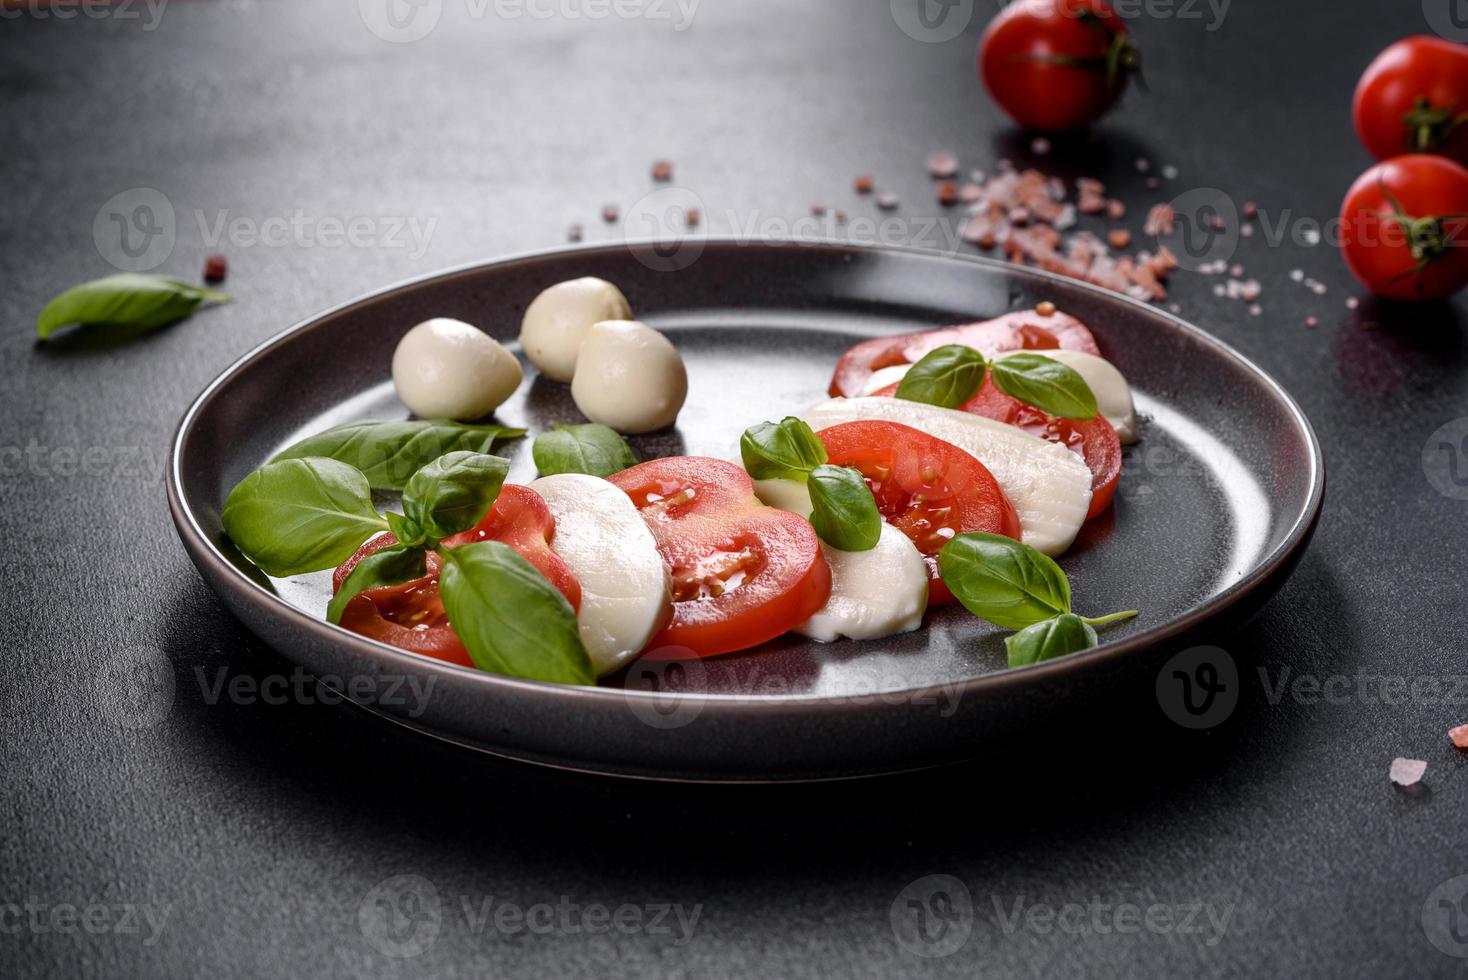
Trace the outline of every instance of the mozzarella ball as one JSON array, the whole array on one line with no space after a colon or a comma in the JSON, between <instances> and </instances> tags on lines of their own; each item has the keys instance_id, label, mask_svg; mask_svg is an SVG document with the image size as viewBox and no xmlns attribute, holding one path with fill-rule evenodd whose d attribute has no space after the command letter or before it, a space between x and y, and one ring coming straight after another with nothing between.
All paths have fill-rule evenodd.
<instances>
[{"instance_id":1,"label":"mozzarella ball","mask_svg":"<svg viewBox=\"0 0 1468 980\"><path fill-rule=\"evenodd\" d=\"M596 277L585 277L558 283L544 290L529 304L523 317L519 341L528 358L547 378L564 383L571 381L580 347L586 334L595 323L607 320L631 320L632 313L627 300L615 285Z\"/></svg>"},{"instance_id":2,"label":"mozzarella ball","mask_svg":"<svg viewBox=\"0 0 1468 980\"><path fill-rule=\"evenodd\" d=\"M682 358L667 337L638 321L612 320L595 323L586 335L577 358L571 392L576 405L587 418L624 433L644 433L673 425L687 395L687 374Z\"/></svg>"},{"instance_id":3,"label":"mozzarella ball","mask_svg":"<svg viewBox=\"0 0 1468 980\"><path fill-rule=\"evenodd\" d=\"M516 391L523 377L517 358L495 340L469 323L447 318L434 318L414 326L400 341L392 359L392 376L399 399L417 416L427 419L473 420L490 414Z\"/></svg>"}]
</instances>

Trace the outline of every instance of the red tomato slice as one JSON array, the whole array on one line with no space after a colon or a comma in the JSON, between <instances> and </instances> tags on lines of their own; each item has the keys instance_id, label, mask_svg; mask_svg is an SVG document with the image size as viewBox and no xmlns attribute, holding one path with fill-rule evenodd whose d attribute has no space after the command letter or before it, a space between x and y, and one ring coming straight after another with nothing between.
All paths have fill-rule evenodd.
<instances>
[{"instance_id":1,"label":"red tomato slice","mask_svg":"<svg viewBox=\"0 0 1468 980\"><path fill-rule=\"evenodd\" d=\"M701 658L746 649L775 638L804 622L824 605L832 588L829 567L821 554L818 538L808 522L797 515L763 506L754 495L751 479L739 466L715 458L673 457L643 463L607 478L629 494L653 533L660 553L672 571L674 610L670 624L650 641L647 659L684 659L690 651Z\"/></svg>"},{"instance_id":2,"label":"red tomato slice","mask_svg":"<svg viewBox=\"0 0 1468 980\"><path fill-rule=\"evenodd\" d=\"M880 368L915 362L937 347L954 344L972 347L989 356L1012 350L1075 349L1098 355L1100 351L1090 330L1077 319L1059 311L1043 316L1032 310L1012 312L991 320L864 341L849 349L838 362L829 389L830 396L858 397L872 373Z\"/></svg>"},{"instance_id":3,"label":"red tomato slice","mask_svg":"<svg viewBox=\"0 0 1468 980\"><path fill-rule=\"evenodd\" d=\"M1099 415L1089 420L1060 419L1005 394L992 384L992 376L986 378L978 393L959 409L1019 427L1049 441L1061 443L1081 455L1093 475L1092 495L1087 518L1095 517L1110 505L1121 470L1121 447L1115 430L1105 418Z\"/></svg>"},{"instance_id":4,"label":"red tomato slice","mask_svg":"<svg viewBox=\"0 0 1468 980\"><path fill-rule=\"evenodd\" d=\"M406 650L469 667L475 664L448 622L437 582L442 559L432 551L426 558L427 576L396 586L364 590L346 605L340 623L344 628ZM445 540L448 548L490 539L508 544L535 567L578 609L582 597L579 583L564 561L549 548L555 532L554 519L541 498L526 487L506 484L487 516L474 528ZM366 555L398 543L390 532L368 542L333 572L333 590L338 590L349 573Z\"/></svg>"},{"instance_id":5,"label":"red tomato slice","mask_svg":"<svg viewBox=\"0 0 1468 980\"><path fill-rule=\"evenodd\" d=\"M974 457L955 446L909 426L883 421L859 421L832 426L816 433L827 449L830 464L858 469L870 487L884 519L912 539L928 565L930 585L929 604L952 603L954 598L938 574L937 555L945 544L960 532L983 531L1019 539L1021 531L1017 513L990 472Z\"/></svg>"}]
</instances>

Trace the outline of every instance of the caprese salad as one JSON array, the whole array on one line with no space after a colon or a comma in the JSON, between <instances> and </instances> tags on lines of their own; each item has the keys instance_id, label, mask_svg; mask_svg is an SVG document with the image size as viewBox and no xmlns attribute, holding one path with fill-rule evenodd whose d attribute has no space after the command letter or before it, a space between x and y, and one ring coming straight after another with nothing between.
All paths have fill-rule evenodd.
<instances>
[{"instance_id":1,"label":"caprese salad","mask_svg":"<svg viewBox=\"0 0 1468 980\"><path fill-rule=\"evenodd\" d=\"M1137 439L1138 423L1127 381L1101 354L1088 327L1048 303L983 322L862 341L839 359L827 395L796 414L751 419L735 458L679 456L639 461L622 436L673 426L687 394L687 372L672 342L634 317L626 297L611 283L585 277L551 286L526 307L519 347L544 378L566 384L587 423L555 426L535 436L530 452L540 476L526 485L506 484L510 463L493 449L527 432L484 422L524 381L517 355L469 323L438 317L407 330L391 361L394 388L415 419L341 425L293 444L232 488L222 511L224 530L241 552L269 575L283 577L334 569L326 619L351 631L430 658L522 678L588 685L638 658L683 659L748 651L791 631L822 642L868 640L920 629L928 607L956 603L1005 630L1011 667L1033 663L1096 645L1095 627L1137 614L1077 615L1065 574L1053 559L1071 545L1084 522L1108 508L1121 470L1121 444Z\"/></svg>"}]
</instances>

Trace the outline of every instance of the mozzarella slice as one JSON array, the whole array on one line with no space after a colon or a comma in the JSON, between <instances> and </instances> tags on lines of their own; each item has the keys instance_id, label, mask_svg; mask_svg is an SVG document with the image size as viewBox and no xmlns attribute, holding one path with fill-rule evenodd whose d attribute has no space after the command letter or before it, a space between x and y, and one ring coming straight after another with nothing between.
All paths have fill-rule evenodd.
<instances>
[{"instance_id":1,"label":"mozzarella slice","mask_svg":"<svg viewBox=\"0 0 1468 980\"><path fill-rule=\"evenodd\" d=\"M658 551L651 533L627 494L606 480L583 474L558 474L537 479L527 486L544 500L557 525L550 547L562 558L579 581L583 595L577 617L580 635L598 675L611 673L641 652L652 637L667 623L672 613L669 573Z\"/></svg>"},{"instance_id":2,"label":"mozzarella slice","mask_svg":"<svg viewBox=\"0 0 1468 980\"><path fill-rule=\"evenodd\" d=\"M813 507L807 485L804 481L779 478L753 481L755 494L764 504L796 514L809 520Z\"/></svg>"},{"instance_id":3,"label":"mozzarella slice","mask_svg":"<svg viewBox=\"0 0 1468 980\"><path fill-rule=\"evenodd\" d=\"M821 542L821 548L831 570L832 586L830 597L822 609L794 631L822 642L831 642L843 636L857 640L878 638L919 629L927 605L928 573L923 557L909 538L895 527L884 522L877 545L868 551L854 552L841 551Z\"/></svg>"},{"instance_id":4,"label":"mozzarella slice","mask_svg":"<svg viewBox=\"0 0 1468 980\"><path fill-rule=\"evenodd\" d=\"M1070 367L1079 373L1095 395L1100 413L1115 429L1121 444L1134 444L1138 437L1138 424L1131 392L1126 379L1116 367L1105 359L1083 351L1063 349L1028 352L1040 353ZM911 367L910 363L880 368L870 376L860 392L864 397L900 381Z\"/></svg>"},{"instance_id":5,"label":"mozzarella slice","mask_svg":"<svg viewBox=\"0 0 1468 980\"><path fill-rule=\"evenodd\" d=\"M803 419L817 431L839 424L863 420L878 420L907 425L963 449L979 460L992 474L1018 513L1024 542L1049 555L1061 554L1070 546L1086 517L1091 495L1091 474L1081 457L1063 446L1040 439L1014 427L965 412L895 398L863 397L849 399L837 398L821 403L803 413Z\"/></svg>"}]
</instances>

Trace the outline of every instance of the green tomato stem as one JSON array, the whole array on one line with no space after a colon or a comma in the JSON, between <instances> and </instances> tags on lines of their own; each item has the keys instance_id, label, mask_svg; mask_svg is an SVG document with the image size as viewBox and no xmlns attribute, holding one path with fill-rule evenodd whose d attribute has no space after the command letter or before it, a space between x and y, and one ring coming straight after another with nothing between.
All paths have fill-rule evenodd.
<instances>
[{"instance_id":1,"label":"green tomato stem","mask_svg":"<svg viewBox=\"0 0 1468 980\"><path fill-rule=\"evenodd\" d=\"M1127 610L1098 617L1081 617L1086 624L1093 626L1099 626L1114 622L1132 618L1138 615L1138 610Z\"/></svg>"}]
</instances>

